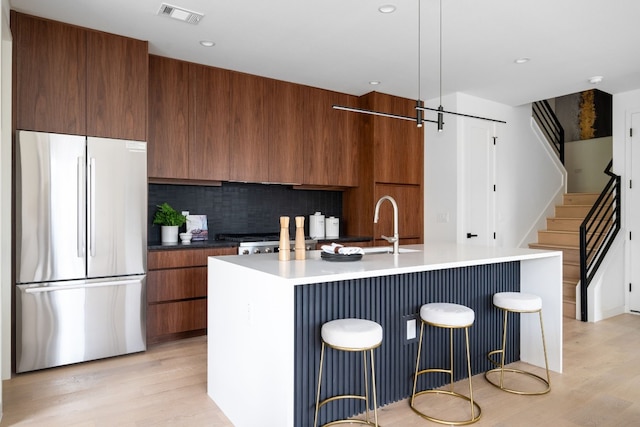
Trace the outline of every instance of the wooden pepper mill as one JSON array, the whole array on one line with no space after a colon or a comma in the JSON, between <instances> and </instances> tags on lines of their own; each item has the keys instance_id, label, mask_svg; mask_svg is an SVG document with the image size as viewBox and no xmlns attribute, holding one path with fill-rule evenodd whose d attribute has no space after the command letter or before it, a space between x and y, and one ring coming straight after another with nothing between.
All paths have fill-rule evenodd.
<instances>
[{"instance_id":1,"label":"wooden pepper mill","mask_svg":"<svg viewBox=\"0 0 640 427\"><path fill-rule=\"evenodd\" d=\"M290 249L289 226L289 216L281 216L280 219L281 230L280 231L279 250L278 259L281 261L289 261L291 258Z\"/></svg>"},{"instance_id":2,"label":"wooden pepper mill","mask_svg":"<svg viewBox=\"0 0 640 427\"><path fill-rule=\"evenodd\" d=\"M305 237L304 228L304 224L305 216L296 216L295 219L296 226L295 243L295 249L294 247L295 255L295 260L305 260L306 256Z\"/></svg>"}]
</instances>

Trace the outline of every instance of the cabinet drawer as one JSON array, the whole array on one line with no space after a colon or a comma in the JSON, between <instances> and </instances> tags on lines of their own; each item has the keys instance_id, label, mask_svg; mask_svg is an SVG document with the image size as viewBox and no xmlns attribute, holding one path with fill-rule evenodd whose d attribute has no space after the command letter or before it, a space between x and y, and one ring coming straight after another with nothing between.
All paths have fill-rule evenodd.
<instances>
[{"instance_id":1,"label":"cabinet drawer","mask_svg":"<svg viewBox=\"0 0 640 427\"><path fill-rule=\"evenodd\" d=\"M182 301L149 305L147 309L147 337L155 337L167 334L171 334L202 329L206 329L207 323L207 299L200 299L196 300Z\"/></svg>"},{"instance_id":2,"label":"cabinet drawer","mask_svg":"<svg viewBox=\"0 0 640 427\"><path fill-rule=\"evenodd\" d=\"M194 267L188 268L164 270L149 271L147 282L147 302L150 303L183 299L188 299L207 296L207 267Z\"/></svg>"},{"instance_id":3,"label":"cabinet drawer","mask_svg":"<svg viewBox=\"0 0 640 427\"><path fill-rule=\"evenodd\" d=\"M180 267L207 266L207 259L209 256L232 255L237 255L237 247L225 247L221 248L189 249L148 251L148 270Z\"/></svg>"}]
</instances>

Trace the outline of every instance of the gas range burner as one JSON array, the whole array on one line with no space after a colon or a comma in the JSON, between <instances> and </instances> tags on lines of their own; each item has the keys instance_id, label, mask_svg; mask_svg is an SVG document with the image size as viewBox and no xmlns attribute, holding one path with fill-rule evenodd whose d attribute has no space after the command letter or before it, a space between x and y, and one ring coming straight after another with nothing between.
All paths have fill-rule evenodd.
<instances>
[{"instance_id":1,"label":"gas range burner","mask_svg":"<svg viewBox=\"0 0 640 427\"><path fill-rule=\"evenodd\" d=\"M279 250L279 233L249 233L247 234L219 234L217 237L218 240L230 241L239 243L238 252L239 255L251 255L265 253L277 253ZM307 237L305 240L305 250L315 250L316 240ZM292 238L290 242L290 250L294 251L295 242Z\"/></svg>"}]
</instances>

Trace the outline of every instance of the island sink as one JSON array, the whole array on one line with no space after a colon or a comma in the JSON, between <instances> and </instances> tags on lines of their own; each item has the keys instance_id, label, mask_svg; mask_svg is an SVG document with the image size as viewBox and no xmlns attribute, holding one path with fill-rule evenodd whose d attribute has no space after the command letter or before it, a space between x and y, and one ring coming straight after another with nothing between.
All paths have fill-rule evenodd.
<instances>
[{"instance_id":1,"label":"island sink","mask_svg":"<svg viewBox=\"0 0 640 427\"><path fill-rule=\"evenodd\" d=\"M368 247L362 248L365 255L372 254L393 254L393 246L383 246L381 247ZM421 252L420 250L416 249L403 248L399 248L398 251L399 254L406 253Z\"/></svg>"}]
</instances>

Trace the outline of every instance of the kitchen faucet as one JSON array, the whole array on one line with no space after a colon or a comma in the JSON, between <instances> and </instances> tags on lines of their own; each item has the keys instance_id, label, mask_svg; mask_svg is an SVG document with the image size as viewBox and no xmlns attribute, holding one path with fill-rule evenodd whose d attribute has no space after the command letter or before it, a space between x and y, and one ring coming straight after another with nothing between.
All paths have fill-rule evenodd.
<instances>
[{"instance_id":1,"label":"kitchen faucet","mask_svg":"<svg viewBox=\"0 0 640 427\"><path fill-rule=\"evenodd\" d=\"M381 237L388 241L389 243L393 243L393 254L399 254L399 244L398 221L398 207L396 201L390 195L385 195L380 198L377 202L375 208L374 219L374 223L378 223L379 215L379 210L380 206L384 200L390 201L393 206L394 219L393 226L393 230L394 234L393 237L389 237L382 235Z\"/></svg>"}]
</instances>

